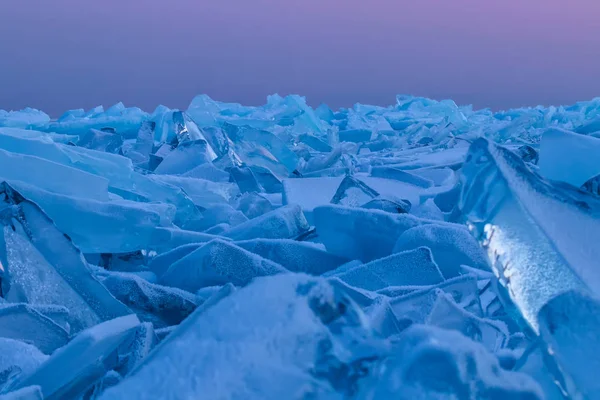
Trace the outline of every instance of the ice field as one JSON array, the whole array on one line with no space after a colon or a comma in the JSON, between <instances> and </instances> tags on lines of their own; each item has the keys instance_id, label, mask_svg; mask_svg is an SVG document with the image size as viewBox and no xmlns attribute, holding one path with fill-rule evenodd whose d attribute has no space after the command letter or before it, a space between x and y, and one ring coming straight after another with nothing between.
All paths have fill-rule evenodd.
<instances>
[{"instance_id":1,"label":"ice field","mask_svg":"<svg viewBox=\"0 0 600 400\"><path fill-rule=\"evenodd\" d=\"M0 400L61 399L174 399L358 399L362 400L479 399L600 399L600 264L600 98L568 106L526 108L497 112L410 96L398 96L391 107L357 104L349 109L311 108L302 96L269 96L266 105L255 107L219 102L200 94L185 111L159 106L152 114L119 103L107 109L70 110L56 120L35 109L0 112L0 215L3 227L0 237Z\"/></svg>"}]
</instances>

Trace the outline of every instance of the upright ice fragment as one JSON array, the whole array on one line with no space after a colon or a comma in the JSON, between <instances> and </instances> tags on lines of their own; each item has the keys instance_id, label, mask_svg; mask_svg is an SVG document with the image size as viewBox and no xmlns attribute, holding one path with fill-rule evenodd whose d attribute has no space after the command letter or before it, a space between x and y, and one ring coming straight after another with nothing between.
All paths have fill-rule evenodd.
<instances>
[{"instance_id":1,"label":"upright ice fragment","mask_svg":"<svg viewBox=\"0 0 600 400\"><path fill-rule=\"evenodd\" d=\"M14 302L26 302L32 304L50 304L65 305L69 310L69 322L73 331L76 332L105 320L132 313L125 306L114 298L92 275L80 251L75 247L67 236L61 233L47 216L34 204L26 200L5 182L0 187L0 194L3 198L4 218L2 263L9 275L10 288L4 296Z\"/></svg>"},{"instance_id":2,"label":"upright ice fragment","mask_svg":"<svg viewBox=\"0 0 600 400\"><path fill-rule=\"evenodd\" d=\"M600 277L596 263L600 256L600 249L595 242L600 233L600 203L595 197L578 191L556 188L532 173L518 156L504 148L491 144L482 138L472 144L463 172L463 189L460 206L477 238L484 244L492 261L492 265L509 295L525 319L550 347L564 375L578 381L577 389L570 388L572 396L578 393L595 393L598 387L577 367L577 350L571 347L572 341L554 341L552 335L547 335L547 315L542 312L549 305L561 305L559 299L568 297L565 293L582 291L584 297L598 298L600 291ZM581 321L594 321L597 307L587 307L583 301L574 307L578 309L577 319ZM595 352L598 348L589 348L588 353ZM568 323L564 329L570 329Z\"/></svg>"},{"instance_id":3,"label":"upright ice fragment","mask_svg":"<svg viewBox=\"0 0 600 400\"><path fill-rule=\"evenodd\" d=\"M539 156L539 162L540 172L545 178L568 183L576 187L580 187L588 180L600 174L600 161L596 155L600 152L600 139L571 132L555 128L552 128L545 131L542 137Z\"/></svg>"}]
</instances>

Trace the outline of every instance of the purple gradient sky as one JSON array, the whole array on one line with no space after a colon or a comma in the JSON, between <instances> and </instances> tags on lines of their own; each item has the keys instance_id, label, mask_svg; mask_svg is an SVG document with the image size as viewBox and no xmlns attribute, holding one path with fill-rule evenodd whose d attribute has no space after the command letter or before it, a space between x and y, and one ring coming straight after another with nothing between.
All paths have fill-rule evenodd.
<instances>
[{"instance_id":1,"label":"purple gradient sky","mask_svg":"<svg viewBox=\"0 0 600 400\"><path fill-rule=\"evenodd\" d=\"M472 103L479 107L505 108L523 105L564 104L600 96L600 2L596 0L298 0L43 0L3 0L0 10L0 109L18 109L30 105L55 115L69 108L89 108L98 104L110 105L119 101L151 111L158 104L185 108L195 94L206 93L219 100L261 105L270 92L304 94L312 105L325 102L334 107L349 106L356 102L392 105L398 92L438 98L451 98L460 103Z\"/></svg>"}]
</instances>

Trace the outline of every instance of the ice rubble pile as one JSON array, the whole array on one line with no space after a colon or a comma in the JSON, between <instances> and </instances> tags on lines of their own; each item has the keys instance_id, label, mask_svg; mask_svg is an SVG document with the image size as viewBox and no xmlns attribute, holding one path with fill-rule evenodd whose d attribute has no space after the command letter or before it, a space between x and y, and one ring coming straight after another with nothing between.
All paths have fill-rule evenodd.
<instances>
[{"instance_id":1,"label":"ice rubble pile","mask_svg":"<svg viewBox=\"0 0 600 400\"><path fill-rule=\"evenodd\" d=\"M387 108L358 104L351 109L310 108L302 97L272 95L261 108L217 102L204 95L196 97L185 112L160 106L152 115L120 103L108 109L70 110L55 121L36 109L0 113L0 189L2 232L0 246L0 399L284 399L390 399L522 399L563 398L538 329L551 317L537 318L539 310L557 294L580 288L582 271L566 271L557 290L529 293L522 280L514 280L513 296L506 296L506 276L489 267L490 237L482 247L462 222L492 221L499 226L516 226L515 221L493 213L493 178L529 173L521 184L549 197L545 184L562 191L569 184L598 194L600 163L594 153L600 146L600 99L564 107L518 109L499 113L421 98L398 96L396 105ZM502 142L516 164L480 151L499 151L491 142ZM579 388L592 384L576 373L566 377ZM553 329L551 337L558 348L565 341ZM568 367L574 365L569 353L559 353ZM549 184L539 174L563 183ZM557 274L565 271L565 262L556 267Z\"/></svg>"}]
</instances>

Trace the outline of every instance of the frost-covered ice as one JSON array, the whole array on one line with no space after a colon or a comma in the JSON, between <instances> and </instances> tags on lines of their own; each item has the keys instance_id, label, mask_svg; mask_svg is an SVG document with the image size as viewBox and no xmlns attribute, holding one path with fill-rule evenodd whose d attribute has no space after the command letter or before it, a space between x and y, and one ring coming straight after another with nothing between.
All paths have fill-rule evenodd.
<instances>
[{"instance_id":1,"label":"frost-covered ice","mask_svg":"<svg viewBox=\"0 0 600 400\"><path fill-rule=\"evenodd\" d=\"M220 102L201 94L183 111L160 106L151 113L119 103L111 107L68 111L55 120L35 109L0 113L0 399L348 399L524 399L598 398L600 391L595 375L600 357L600 275L598 271L600 224L600 165L595 149L600 149L600 98L566 107L535 107L496 112L411 96L399 96L390 107L363 105L337 110L322 105L313 110L301 96L270 96L260 108Z\"/></svg>"}]
</instances>

